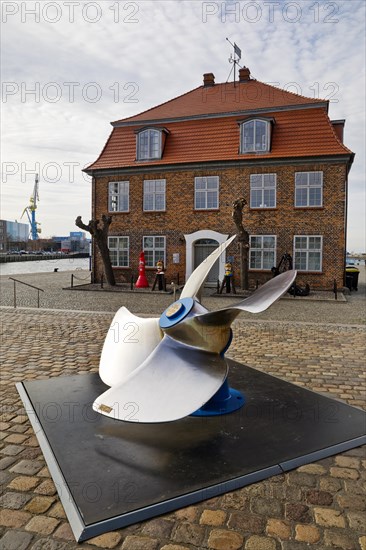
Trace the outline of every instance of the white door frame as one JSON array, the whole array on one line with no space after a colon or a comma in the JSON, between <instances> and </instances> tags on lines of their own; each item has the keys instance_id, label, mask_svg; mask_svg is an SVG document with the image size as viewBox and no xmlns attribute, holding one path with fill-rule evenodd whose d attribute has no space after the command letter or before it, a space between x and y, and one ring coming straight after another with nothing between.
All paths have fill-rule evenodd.
<instances>
[{"instance_id":1,"label":"white door frame","mask_svg":"<svg viewBox=\"0 0 366 550\"><path fill-rule=\"evenodd\" d=\"M223 244L227 239L229 235L210 230L201 230L193 233L184 235L186 242L186 282L194 269L194 244L197 240L202 239L211 239L217 241L219 245ZM219 259L219 276L220 280L223 280L225 273L225 257Z\"/></svg>"}]
</instances>

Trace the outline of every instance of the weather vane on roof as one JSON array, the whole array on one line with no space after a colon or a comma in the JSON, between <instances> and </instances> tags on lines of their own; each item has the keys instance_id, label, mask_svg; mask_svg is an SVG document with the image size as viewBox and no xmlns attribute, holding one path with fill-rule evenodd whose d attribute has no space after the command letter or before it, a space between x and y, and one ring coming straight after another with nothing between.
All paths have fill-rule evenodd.
<instances>
[{"instance_id":1,"label":"weather vane on roof","mask_svg":"<svg viewBox=\"0 0 366 550\"><path fill-rule=\"evenodd\" d=\"M226 40L230 43L233 48L234 52L230 54L229 62L233 64L233 66L230 71L227 81L228 81L230 77L233 70L234 70L234 87L236 84L236 66L237 64L240 68L241 66L240 64L239 66L239 61L241 58L241 49L235 44L237 43L232 43L227 37Z\"/></svg>"}]
</instances>

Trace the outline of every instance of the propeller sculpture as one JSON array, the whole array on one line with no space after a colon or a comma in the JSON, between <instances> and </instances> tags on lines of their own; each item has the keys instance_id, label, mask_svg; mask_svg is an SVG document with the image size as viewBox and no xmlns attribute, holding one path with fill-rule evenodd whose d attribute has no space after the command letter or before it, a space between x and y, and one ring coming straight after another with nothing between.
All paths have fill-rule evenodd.
<instances>
[{"instance_id":1,"label":"propeller sculpture","mask_svg":"<svg viewBox=\"0 0 366 550\"><path fill-rule=\"evenodd\" d=\"M120 420L150 423L174 421L192 414L221 414L235 410L243 405L244 400L240 393L229 388L227 380L228 368L224 355L232 340L231 324L241 311L256 313L262 312L283 295L294 282L297 271L288 271L267 282L249 297L230 307L210 312L201 304L197 298L208 274L215 262L234 240L235 235L220 246L203 262L195 269L183 288L180 299L168 307L159 318L138 318L123 307L118 310L105 340L100 361L99 373L101 378L110 388L98 397L93 404L93 409L101 414ZM132 406L136 414L128 414ZM219 409L215 408L215 402L221 403ZM214 407L206 406L213 402Z\"/></svg>"}]
</instances>

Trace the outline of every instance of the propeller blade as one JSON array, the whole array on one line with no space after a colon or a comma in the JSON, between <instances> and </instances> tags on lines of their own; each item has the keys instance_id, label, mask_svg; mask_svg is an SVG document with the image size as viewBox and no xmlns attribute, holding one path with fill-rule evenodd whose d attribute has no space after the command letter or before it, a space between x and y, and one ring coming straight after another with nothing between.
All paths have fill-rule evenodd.
<instances>
[{"instance_id":1,"label":"propeller blade","mask_svg":"<svg viewBox=\"0 0 366 550\"><path fill-rule=\"evenodd\" d=\"M142 364L145 360L153 351L163 338L163 334L159 326L159 318L143 318L133 315L126 307L121 307L115 315L107 334L103 347L100 360L99 370L99 374L103 382L109 386L113 386L122 382L138 367Z\"/></svg>"},{"instance_id":2,"label":"propeller blade","mask_svg":"<svg viewBox=\"0 0 366 550\"><path fill-rule=\"evenodd\" d=\"M208 274L211 269L216 261L237 236L235 235L230 238L224 243L223 243L208 256L192 273L185 284L180 297L183 298L192 297L190 298L195 298L198 294L207 277Z\"/></svg>"},{"instance_id":3,"label":"propeller blade","mask_svg":"<svg viewBox=\"0 0 366 550\"><path fill-rule=\"evenodd\" d=\"M226 378L228 369L226 362L219 354L202 351L173 340L169 336L165 335L162 341L140 367L130 374L129 378L119 385L110 388L96 399L93 405L95 411L115 419L133 422L153 423L174 421L189 415L205 404L219 389Z\"/></svg>"},{"instance_id":4,"label":"propeller blade","mask_svg":"<svg viewBox=\"0 0 366 550\"><path fill-rule=\"evenodd\" d=\"M241 311L246 311L252 313L259 313L264 311L268 308L284 294L292 285L296 278L297 270L289 270L275 277L264 284L249 297L240 302L232 306L211 312L199 314L194 317L194 320L205 325L211 325L230 326L231 324ZM183 320L182 325L185 324Z\"/></svg>"}]
</instances>

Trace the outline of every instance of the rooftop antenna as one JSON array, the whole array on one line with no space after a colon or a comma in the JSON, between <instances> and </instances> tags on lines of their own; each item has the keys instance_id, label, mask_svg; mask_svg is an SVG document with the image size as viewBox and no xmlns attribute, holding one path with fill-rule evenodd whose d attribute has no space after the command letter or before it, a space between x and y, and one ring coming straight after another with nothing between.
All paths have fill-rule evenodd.
<instances>
[{"instance_id":1,"label":"rooftop antenna","mask_svg":"<svg viewBox=\"0 0 366 550\"><path fill-rule=\"evenodd\" d=\"M236 66L237 64L240 68L239 60L241 59L241 49L235 44L237 43L232 43L227 37L226 40L230 43L233 48L233 53L230 54L229 63L230 63L234 64L230 71L227 81L228 81L233 70L234 70L234 88L236 85Z\"/></svg>"}]
</instances>

